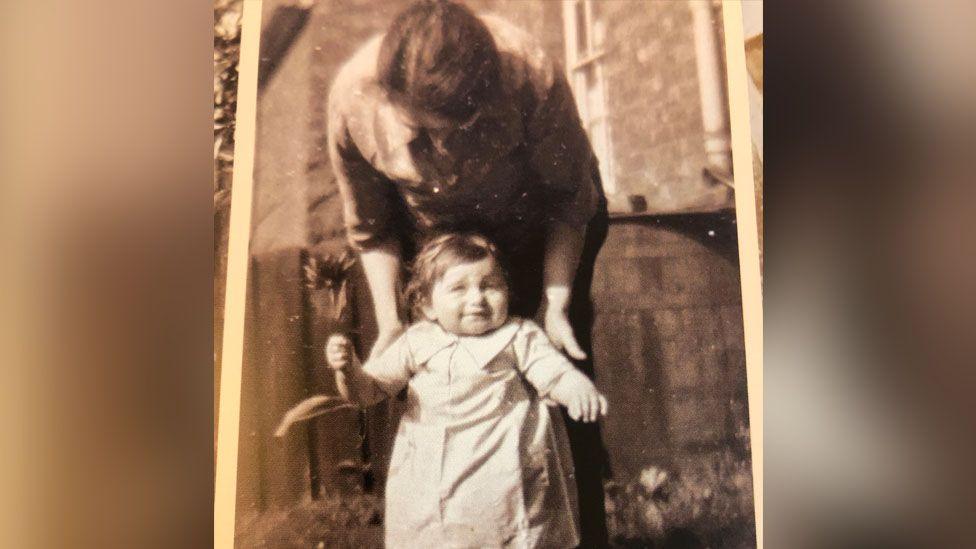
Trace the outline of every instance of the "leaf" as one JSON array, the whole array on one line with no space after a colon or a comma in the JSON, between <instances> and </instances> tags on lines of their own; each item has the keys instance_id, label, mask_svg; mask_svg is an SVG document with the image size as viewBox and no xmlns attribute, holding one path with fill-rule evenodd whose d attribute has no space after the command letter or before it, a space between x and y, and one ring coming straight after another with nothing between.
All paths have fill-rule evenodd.
<instances>
[{"instance_id":1,"label":"leaf","mask_svg":"<svg viewBox=\"0 0 976 549\"><path fill-rule=\"evenodd\" d=\"M286 412L281 422L275 431L274 436L279 438L284 436L290 427L296 423L310 419L334 411L344 409L355 409L356 407L350 404L342 398L324 395L317 395L304 400Z\"/></svg>"},{"instance_id":2,"label":"leaf","mask_svg":"<svg viewBox=\"0 0 976 549\"><path fill-rule=\"evenodd\" d=\"M347 306L347 287L346 280L343 280L337 291L338 296L333 307L333 320L337 322L341 320Z\"/></svg>"}]
</instances>

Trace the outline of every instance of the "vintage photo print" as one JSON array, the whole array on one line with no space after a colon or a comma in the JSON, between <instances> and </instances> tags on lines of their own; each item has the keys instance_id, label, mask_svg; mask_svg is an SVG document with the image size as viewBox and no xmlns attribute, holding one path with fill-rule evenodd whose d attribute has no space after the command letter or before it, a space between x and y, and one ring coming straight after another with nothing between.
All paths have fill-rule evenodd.
<instances>
[{"instance_id":1,"label":"vintage photo print","mask_svg":"<svg viewBox=\"0 0 976 549\"><path fill-rule=\"evenodd\" d=\"M761 546L761 310L754 163L761 165L761 139L750 132L750 117L761 124L761 1L744 12L742 3L713 0L222 0L215 3L215 216L218 236L215 322L218 423L216 431L215 546L245 548L607 547L744 548Z\"/></svg>"}]
</instances>

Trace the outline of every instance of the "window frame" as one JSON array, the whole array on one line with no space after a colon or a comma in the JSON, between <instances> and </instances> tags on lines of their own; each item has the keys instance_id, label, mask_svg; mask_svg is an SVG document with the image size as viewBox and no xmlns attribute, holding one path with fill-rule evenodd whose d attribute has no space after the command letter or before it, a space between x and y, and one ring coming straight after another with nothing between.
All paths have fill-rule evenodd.
<instances>
[{"instance_id":1,"label":"window frame","mask_svg":"<svg viewBox=\"0 0 976 549\"><path fill-rule=\"evenodd\" d=\"M593 39L599 23L594 16L594 0L563 0L564 41L566 61L565 71L567 79L573 92L580 118L592 144L602 144L602 148L595 145L594 150L600 164L600 170L604 191L608 194L616 193L617 189L614 168L612 136L608 96L608 87L604 71L604 63L608 56L605 37L597 44ZM599 113L591 113L591 91L588 86L586 71L592 70L593 86L596 90ZM585 33L585 43L582 52L579 44L581 31ZM582 22L577 10L582 7ZM597 130L602 135L594 135Z\"/></svg>"}]
</instances>

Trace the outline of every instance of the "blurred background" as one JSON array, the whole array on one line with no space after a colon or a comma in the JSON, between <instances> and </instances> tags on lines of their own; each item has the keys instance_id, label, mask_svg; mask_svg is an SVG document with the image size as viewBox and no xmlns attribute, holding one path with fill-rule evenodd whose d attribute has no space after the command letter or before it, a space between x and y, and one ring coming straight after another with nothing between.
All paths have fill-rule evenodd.
<instances>
[{"instance_id":1,"label":"blurred background","mask_svg":"<svg viewBox=\"0 0 976 549\"><path fill-rule=\"evenodd\" d=\"M0 397L3 504L0 520L8 545L19 547L205 547L212 544L213 444L213 301L223 294L214 289L214 6L194 1L10 2L0 20L0 196L0 301L3 317ZM768 547L972 547L973 497L973 323L972 154L974 119L974 5L961 0L925 3L908 0L822 1L765 5L763 38L772 44L765 58L763 160L776 185L766 188L765 341L765 535Z\"/></svg>"},{"instance_id":2,"label":"blurred background","mask_svg":"<svg viewBox=\"0 0 976 549\"><path fill-rule=\"evenodd\" d=\"M976 66L968 61L976 40L970 29L976 20L976 5L951 0L934 5L899 0L798 3L785 10L767 9L764 20L769 48L764 109L766 173L775 184L766 187L765 359L765 467L767 544L777 547L971 547L974 543L971 521L974 509L971 495L973 446L973 304L976 258L970 227L974 214L972 157L976 107L971 91L976 80Z\"/></svg>"}]
</instances>

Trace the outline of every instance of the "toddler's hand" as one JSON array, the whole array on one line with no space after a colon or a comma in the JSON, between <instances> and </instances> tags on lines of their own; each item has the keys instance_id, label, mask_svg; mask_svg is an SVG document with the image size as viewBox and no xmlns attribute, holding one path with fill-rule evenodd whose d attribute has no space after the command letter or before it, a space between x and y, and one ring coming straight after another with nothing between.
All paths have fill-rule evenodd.
<instances>
[{"instance_id":1,"label":"toddler's hand","mask_svg":"<svg viewBox=\"0 0 976 549\"><path fill-rule=\"evenodd\" d=\"M588 422L594 422L600 417L606 415L608 404L606 398L594 388L590 391L581 392L576 398L571 400L568 407L568 411L571 418L577 421Z\"/></svg>"},{"instance_id":2,"label":"toddler's hand","mask_svg":"<svg viewBox=\"0 0 976 549\"><path fill-rule=\"evenodd\" d=\"M355 359L355 355L351 341L345 334L331 334L327 340L325 347L326 364L334 371L340 371L349 368L353 363Z\"/></svg>"},{"instance_id":3,"label":"toddler's hand","mask_svg":"<svg viewBox=\"0 0 976 549\"><path fill-rule=\"evenodd\" d=\"M560 401L565 405L571 418L576 421L589 422L595 422L599 417L607 415L608 403L605 397L599 392L591 381L581 373L574 372L563 377L554 392L554 396L558 396Z\"/></svg>"}]
</instances>

